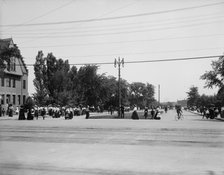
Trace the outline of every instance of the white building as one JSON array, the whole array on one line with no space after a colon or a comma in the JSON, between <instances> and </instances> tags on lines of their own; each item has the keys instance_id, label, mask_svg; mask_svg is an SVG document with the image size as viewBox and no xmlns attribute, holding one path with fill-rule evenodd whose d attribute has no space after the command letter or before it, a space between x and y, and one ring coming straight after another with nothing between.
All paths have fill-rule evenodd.
<instances>
[{"instance_id":1,"label":"white building","mask_svg":"<svg viewBox=\"0 0 224 175\"><path fill-rule=\"evenodd\" d=\"M12 104L14 107L19 106L25 103L26 99L28 96L28 71L24 62L22 58L19 58L13 57L11 58L10 59L10 63L4 71L0 76L0 102L2 106L6 109L9 104ZM8 39L0 39L0 52L6 47L10 48L15 46L11 37Z\"/></svg>"}]
</instances>

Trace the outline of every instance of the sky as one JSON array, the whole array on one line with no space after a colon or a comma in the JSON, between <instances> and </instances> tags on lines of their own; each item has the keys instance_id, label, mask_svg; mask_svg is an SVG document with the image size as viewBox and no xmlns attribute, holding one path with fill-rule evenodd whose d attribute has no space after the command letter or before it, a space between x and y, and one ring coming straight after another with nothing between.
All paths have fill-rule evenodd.
<instances>
[{"instance_id":1,"label":"sky","mask_svg":"<svg viewBox=\"0 0 224 175\"><path fill-rule=\"evenodd\" d=\"M160 102L173 101L187 99L187 93L192 86L197 86L200 94L213 95L217 92L217 88L210 89L204 88L206 82L199 78L207 71L212 70L211 63L219 58L210 58L179 61L159 62L127 63L133 61L140 61L163 60L181 58L190 58L208 56L216 56L224 54L224 1L218 0L120 0L20 0L0 0L0 38L12 38L14 42L19 48L29 71L29 93L32 94L36 91L33 84L34 74L33 66L36 57L39 50L42 50L46 57L48 53L52 53L57 58L68 59L70 64L89 63L113 63L115 59L124 58L124 67L121 67L121 77L130 83L135 82L149 83L155 85L155 98L158 99L158 87L160 84ZM106 75L118 76L118 68L115 68L113 64L101 64L98 73L106 73Z\"/></svg>"}]
</instances>

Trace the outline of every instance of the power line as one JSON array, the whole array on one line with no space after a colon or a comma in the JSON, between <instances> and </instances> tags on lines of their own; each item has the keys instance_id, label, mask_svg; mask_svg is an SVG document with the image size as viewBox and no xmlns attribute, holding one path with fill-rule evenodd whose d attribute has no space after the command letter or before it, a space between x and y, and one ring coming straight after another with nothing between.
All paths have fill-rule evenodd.
<instances>
[{"instance_id":1,"label":"power line","mask_svg":"<svg viewBox=\"0 0 224 175\"><path fill-rule=\"evenodd\" d=\"M220 49L224 49L224 47L214 47L212 48L195 49L188 49L172 50L166 50L150 52L145 52L129 53L120 53L106 54L90 55L86 55L70 56L59 56L57 57L64 58L74 58L89 57L102 57L107 56L122 55L135 55L150 54L156 54L160 53L162 54L166 53L179 52L194 51L209 50Z\"/></svg>"},{"instance_id":2,"label":"power line","mask_svg":"<svg viewBox=\"0 0 224 175\"><path fill-rule=\"evenodd\" d=\"M20 24L17 25L24 25L30 22L43 17L46 16L51 13L64 7L72 3L73 1L73 0L69 2L62 5L47 12L43 14L32 18ZM20 27L18 26L11 26L14 27Z\"/></svg>"},{"instance_id":3,"label":"power line","mask_svg":"<svg viewBox=\"0 0 224 175\"><path fill-rule=\"evenodd\" d=\"M123 19L131 18L136 17L149 16L153 15L164 14L169 13L182 11L189 10L206 7L220 5L224 4L224 2L218 2L220 3L204 4L204 5L188 7L175 9L169 10L160 11L154 12L144 13L131 15L121 16L114 17L100 18L95 18L83 20L65 21L52 22L40 23L21 24L16 24L0 25L1 27L18 26L33 26L50 25L68 24L77 23L85 23L89 22L104 21L110 20Z\"/></svg>"},{"instance_id":4,"label":"power line","mask_svg":"<svg viewBox=\"0 0 224 175\"><path fill-rule=\"evenodd\" d=\"M193 16L189 17L181 18L181 21L172 21L175 19L167 19L158 21L151 21L141 22L141 21L133 23L126 23L109 25L91 26L85 26L82 30L81 32L88 32L89 30L94 31L94 29L98 31L100 30L113 29L123 29L132 27L133 25L137 25L138 29L139 28L142 26L144 27L148 25L153 26L177 24L181 23L192 22L197 22L200 20L210 20L224 17L224 15L217 15L213 16L207 15L200 16ZM65 33L76 32L80 32L74 30L76 28L72 27L68 27L66 28L49 28L41 29L23 30L18 30L12 33L10 31L10 34L18 34L22 35L27 34L46 34L47 31L51 32L50 33L50 34L55 33L62 33L67 32ZM8 31L2 31L2 33L7 34ZM34 31L38 31L39 32L34 32Z\"/></svg>"},{"instance_id":5,"label":"power line","mask_svg":"<svg viewBox=\"0 0 224 175\"><path fill-rule=\"evenodd\" d=\"M24 24L25 24L36 19L43 17L49 14L50 13L51 13L68 5L72 3L73 1L73 0L71 1L70 2L58 7L59 8L52 9L52 10L45 13L39 16L33 18L21 24L21 25ZM130 3L124 6L122 6L116 9L113 9L113 10L103 14L98 17L100 17L113 13L117 11L125 8L129 6L134 4L135 3ZM23 30L23 32L26 31L33 31L33 29L31 30ZM15 31L18 32L18 31L19 30ZM69 28L72 29L74 28ZM38 31L40 30L39 28ZM51 30L53 29L48 29ZM63 29L58 29L61 30ZM46 30L45 28L44 30Z\"/></svg>"},{"instance_id":6,"label":"power line","mask_svg":"<svg viewBox=\"0 0 224 175\"><path fill-rule=\"evenodd\" d=\"M15 38L47 38L63 38L70 37L68 38L75 37L80 37L97 36L112 35L123 34L127 34L136 33L152 31L165 30L180 28L187 27L193 27L203 25L212 24L210 23L215 23L223 21L224 20L216 20L218 21L207 22L199 23L184 25L176 26L172 27L156 28L155 28L140 30L125 31L113 32L101 33L95 34L97 33L89 34L82 34L70 35L72 34L66 35L42 35L36 36L38 35L22 36L15 36Z\"/></svg>"},{"instance_id":7,"label":"power line","mask_svg":"<svg viewBox=\"0 0 224 175\"><path fill-rule=\"evenodd\" d=\"M224 55L214 55L210 56L206 56L194 57L176 58L161 59L153 60L147 60L131 61L125 61L125 64L131 64L144 63L148 63L163 62L167 62L180 61L197 60L208 59L221 57ZM90 63L70 63L69 65L73 66L80 65L105 65L114 64L114 62L94 62ZM34 64L26 64L26 66L34 66Z\"/></svg>"},{"instance_id":8,"label":"power line","mask_svg":"<svg viewBox=\"0 0 224 175\"><path fill-rule=\"evenodd\" d=\"M110 42L103 42L87 43L82 43L72 44L56 45L52 45L36 46L20 47L21 48L40 48L57 47L61 47L76 46L97 45L114 44L120 44L127 43L144 42L161 41L168 40L185 39L197 38L212 37L219 37L224 36L224 34L210 34L208 35L202 35L184 36L176 37L160 38L151 39L137 40L120 41Z\"/></svg>"},{"instance_id":9,"label":"power line","mask_svg":"<svg viewBox=\"0 0 224 175\"><path fill-rule=\"evenodd\" d=\"M69 2L62 5L47 12L41 15L30 19L31 20L26 21L20 25L22 25L25 24L40 18L47 16L47 15L60 9L69 5L75 1L72 1L74 0L70 1Z\"/></svg>"},{"instance_id":10,"label":"power line","mask_svg":"<svg viewBox=\"0 0 224 175\"><path fill-rule=\"evenodd\" d=\"M184 23L184 24L188 23L192 23L187 25L199 25L199 22L202 20L206 20L201 22L209 23L218 22L220 22L216 19L220 17L223 18L224 17L223 15L218 17L217 16L215 17L216 21L211 21L212 19L209 21L208 22L206 19L194 19L189 21L184 21L174 22L155 24L139 24L136 26L121 26L123 25L117 26L112 26L109 28L102 28L102 26L98 26L100 27L95 29L79 30L74 30L74 27L72 30L68 31L61 30L59 31L39 32L41 31L33 32L25 32L13 33L10 35L14 35L18 36L23 37L34 35L36 36L40 35L56 35L65 34L66 32L67 36L69 34L89 33L96 32L104 31L102 32L110 32L114 30L123 30L128 29L128 30L132 29L137 29L141 28L142 29L150 27L149 29L151 28L153 29L154 27L166 25L178 25L180 23ZM221 20L222 21L224 19L221 19ZM176 26L172 26L174 27Z\"/></svg>"}]
</instances>

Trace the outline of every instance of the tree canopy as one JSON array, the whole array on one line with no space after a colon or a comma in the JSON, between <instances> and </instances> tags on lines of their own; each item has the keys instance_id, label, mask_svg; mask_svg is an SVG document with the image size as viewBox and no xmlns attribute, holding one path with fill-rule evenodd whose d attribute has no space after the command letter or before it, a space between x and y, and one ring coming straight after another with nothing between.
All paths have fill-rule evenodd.
<instances>
[{"instance_id":1,"label":"tree canopy","mask_svg":"<svg viewBox=\"0 0 224 175\"><path fill-rule=\"evenodd\" d=\"M205 87L208 88L218 87L219 89L218 94L217 92L217 97L221 104L224 105L224 56L222 56L216 61L212 61L212 69L214 70L208 71L201 76L201 79L206 81Z\"/></svg>"},{"instance_id":2,"label":"tree canopy","mask_svg":"<svg viewBox=\"0 0 224 175\"><path fill-rule=\"evenodd\" d=\"M73 106L78 105L84 105L103 106L107 108L110 106L118 107L118 82L116 77L111 76L107 76L104 74L98 74L98 65L85 65L80 67L79 69L75 66L70 67L68 60L64 61L61 59L57 59L51 52L45 57L42 51L39 51L36 57L36 61L34 65L34 71L35 75L34 84L36 91L34 98L38 105L45 105L52 104L64 106L69 105ZM149 105L150 102L154 101L154 86L150 84L139 83L135 83L129 84L125 79L121 79L121 89L122 105L132 105L137 102L140 106ZM137 94L142 94L141 100L139 100ZM135 92L135 97L131 96Z\"/></svg>"},{"instance_id":3,"label":"tree canopy","mask_svg":"<svg viewBox=\"0 0 224 175\"><path fill-rule=\"evenodd\" d=\"M198 91L198 87L192 86L189 90L189 92L187 92L188 96L188 98L187 105L192 107L193 106L197 106L197 103L200 96Z\"/></svg>"}]
</instances>

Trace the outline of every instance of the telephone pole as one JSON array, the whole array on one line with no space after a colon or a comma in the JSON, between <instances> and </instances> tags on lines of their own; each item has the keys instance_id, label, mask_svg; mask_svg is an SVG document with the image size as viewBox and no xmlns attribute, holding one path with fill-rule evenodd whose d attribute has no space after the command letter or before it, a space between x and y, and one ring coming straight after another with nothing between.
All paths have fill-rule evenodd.
<instances>
[{"instance_id":1,"label":"telephone pole","mask_svg":"<svg viewBox=\"0 0 224 175\"><path fill-rule=\"evenodd\" d=\"M158 102L160 105L160 83L158 86Z\"/></svg>"},{"instance_id":2,"label":"telephone pole","mask_svg":"<svg viewBox=\"0 0 224 175\"><path fill-rule=\"evenodd\" d=\"M124 66L124 58L120 59L120 56L117 60L116 57L114 63L115 69L118 64L118 90L119 100L118 113L118 117L121 117L121 94L120 79L120 72L121 64L123 68Z\"/></svg>"}]
</instances>

